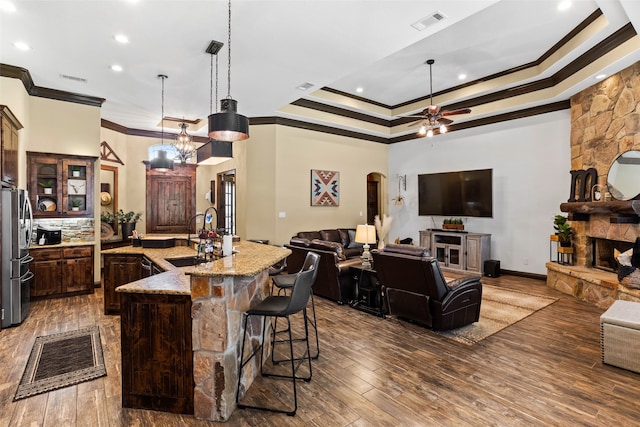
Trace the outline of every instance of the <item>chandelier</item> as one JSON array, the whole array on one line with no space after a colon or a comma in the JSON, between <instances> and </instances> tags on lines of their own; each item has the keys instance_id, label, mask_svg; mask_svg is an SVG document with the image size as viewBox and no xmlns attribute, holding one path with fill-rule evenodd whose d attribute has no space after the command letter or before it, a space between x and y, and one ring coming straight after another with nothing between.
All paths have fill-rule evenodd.
<instances>
[{"instance_id":1,"label":"chandelier","mask_svg":"<svg viewBox=\"0 0 640 427\"><path fill-rule=\"evenodd\" d=\"M181 130L176 139L173 145L177 153L177 157L180 161L183 164L192 158L196 148L191 136L187 133L187 129L188 125L184 122L180 124Z\"/></svg>"}]
</instances>

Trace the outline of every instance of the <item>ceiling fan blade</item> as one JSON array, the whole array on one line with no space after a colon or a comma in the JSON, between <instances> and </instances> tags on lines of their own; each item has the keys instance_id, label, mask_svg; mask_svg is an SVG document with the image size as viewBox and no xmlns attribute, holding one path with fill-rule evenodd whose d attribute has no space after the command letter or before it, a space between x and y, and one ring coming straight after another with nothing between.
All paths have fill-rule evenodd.
<instances>
[{"instance_id":1,"label":"ceiling fan blade","mask_svg":"<svg viewBox=\"0 0 640 427\"><path fill-rule=\"evenodd\" d=\"M412 127L417 125L425 121L422 119L420 120L418 120L407 125L407 127Z\"/></svg>"},{"instance_id":2,"label":"ceiling fan blade","mask_svg":"<svg viewBox=\"0 0 640 427\"><path fill-rule=\"evenodd\" d=\"M450 111L444 111L440 114L442 114L442 116L446 116L462 114L469 114L471 111L471 109L467 108L463 108L465 109L461 109Z\"/></svg>"},{"instance_id":3,"label":"ceiling fan blade","mask_svg":"<svg viewBox=\"0 0 640 427\"><path fill-rule=\"evenodd\" d=\"M454 122L453 121L453 120L442 117L441 116L438 120L439 123L441 124L448 125Z\"/></svg>"}]
</instances>

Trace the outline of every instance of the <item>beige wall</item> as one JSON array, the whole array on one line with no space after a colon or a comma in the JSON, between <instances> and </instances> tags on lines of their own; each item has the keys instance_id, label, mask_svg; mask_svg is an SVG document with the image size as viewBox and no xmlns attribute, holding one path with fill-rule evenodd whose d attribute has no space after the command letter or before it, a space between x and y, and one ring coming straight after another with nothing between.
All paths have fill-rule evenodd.
<instances>
[{"instance_id":1,"label":"beige wall","mask_svg":"<svg viewBox=\"0 0 640 427\"><path fill-rule=\"evenodd\" d=\"M253 215L256 209L262 209L261 222L274 225L268 228L272 234L254 236L267 239L276 244L285 244L298 231L343 227L352 227L366 222L366 202L367 174L375 172L387 177L388 165L388 146L350 138L283 126L268 126L275 129L275 150L268 162L255 159L247 165L252 174L258 178L274 176L272 189L265 189L266 192L273 192L274 196L271 203L264 203L260 206L247 202L248 213ZM310 205L310 169L332 170L340 172L340 205L336 207L314 207ZM255 138L263 133L251 128L252 134L249 144L257 142ZM278 217L281 212L285 214L284 218ZM383 198L379 203L386 204ZM263 187L268 183L260 183Z\"/></svg>"}]
</instances>

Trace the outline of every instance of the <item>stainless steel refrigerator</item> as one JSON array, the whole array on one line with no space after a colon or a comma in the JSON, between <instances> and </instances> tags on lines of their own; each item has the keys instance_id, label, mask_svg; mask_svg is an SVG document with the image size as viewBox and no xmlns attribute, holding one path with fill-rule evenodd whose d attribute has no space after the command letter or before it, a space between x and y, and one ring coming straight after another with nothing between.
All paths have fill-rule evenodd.
<instances>
[{"instance_id":1,"label":"stainless steel refrigerator","mask_svg":"<svg viewBox=\"0 0 640 427\"><path fill-rule=\"evenodd\" d=\"M34 275L29 269L29 264L33 259L29 254L29 247L32 237L33 217L27 191L22 189L2 189L2 311L2 327L6 327L19 324L23 321L29 312L30 294L30 287Z\"/></svg>"}]
</instances>

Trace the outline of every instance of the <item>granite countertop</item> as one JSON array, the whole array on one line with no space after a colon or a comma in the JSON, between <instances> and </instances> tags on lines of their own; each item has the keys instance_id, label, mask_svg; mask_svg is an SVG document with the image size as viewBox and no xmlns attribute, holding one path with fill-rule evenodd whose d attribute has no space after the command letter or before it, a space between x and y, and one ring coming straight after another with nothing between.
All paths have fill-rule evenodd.
<instances>
[{"instance_id":1,"label":"granite countertop","mask_svg":"<svg viewBox=\"0 0 640 427\"><path fill-rule=\"evenodd\" d=\"M190 247L180 246L169 248L148 248L127 246L101 251L102 254L144 255L166 272L162 273L117 287L116 292L191 295L190 280L190 275L199 276L253 276L288 256L292 252L288 249L244 241L234 243L236 253L234 255L193 267L174 267L167 259L188 257L196 255L196 251ZM176 237L166 235L164 237Z\"/></svg>"},{"instance_id":2,"label":"granite countertop","mask_svg":"<svg viewBox=\"0 0 640 427\"><path fill-rule=\"evenodd\" d=\"M62 242L58 244L44 245L31 244L29 247L30 250L43 249L52 249L65 247L84 246L90 246L88 245L94 246L96 243L96 241L71 241L67 242Z\"/></svg>"}]
</instances>

